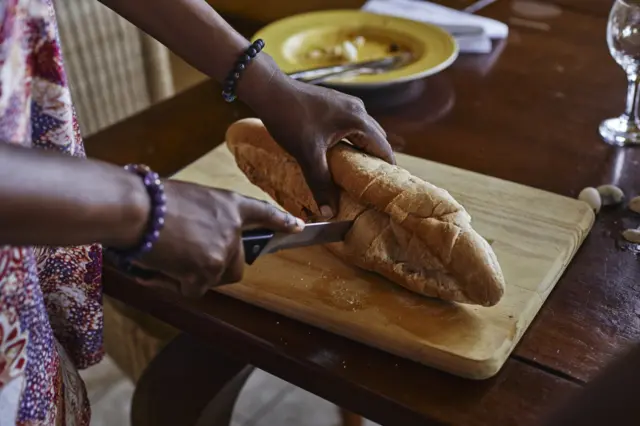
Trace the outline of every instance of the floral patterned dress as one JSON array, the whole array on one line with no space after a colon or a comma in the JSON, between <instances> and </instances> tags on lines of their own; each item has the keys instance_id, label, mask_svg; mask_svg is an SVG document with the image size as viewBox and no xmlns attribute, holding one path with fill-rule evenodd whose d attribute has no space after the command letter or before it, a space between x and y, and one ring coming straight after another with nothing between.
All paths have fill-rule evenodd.
<instances>
[{"instance_id":1,"label":"floral patterned dress","mask_svg":"<svg viewBox=\"0 0 640 426\"><path fill-rule=\"evenodd\" d=\"M69 248L0 246L0 425L88 425L90 414L88 399L77 370L99 362L102 356L101 250L99 245ZM12 143L35 149L53 150L72 156L84 156L83 146L64 70L52 0L0 0L0 143Z\"/></svg>"}]
</instances>

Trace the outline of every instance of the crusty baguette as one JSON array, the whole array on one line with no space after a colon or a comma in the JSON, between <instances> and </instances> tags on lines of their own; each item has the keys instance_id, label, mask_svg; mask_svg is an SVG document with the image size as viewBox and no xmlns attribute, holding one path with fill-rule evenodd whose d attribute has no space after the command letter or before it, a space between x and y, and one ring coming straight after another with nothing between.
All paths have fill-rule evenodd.
<instances>
[{"instance_id":1,"label":"crusty baguette","mask_svg":"<svg viewBox=\"0 0 640 426\"><path fill-rule=\"evenodd\" d=\"M490 245L470 226L470 217L463 207L446 191L413 176L405 170L356 150L344 142L329 150L328 159L334 181L341 189L340 209L336 219L356 219L343 243L330 244L326 246L331 252L364 269L379 273L395 283L417 293L450 301L487 306L495 305L504 294L504 279L496 257ZM275 143L262 123L256 119L244 119L233 124L227 131L227 144L239 167L254 184L258 186L291 213L303 218L319 215L318 209L297 162Z\"/></svg>"}]
</instances>

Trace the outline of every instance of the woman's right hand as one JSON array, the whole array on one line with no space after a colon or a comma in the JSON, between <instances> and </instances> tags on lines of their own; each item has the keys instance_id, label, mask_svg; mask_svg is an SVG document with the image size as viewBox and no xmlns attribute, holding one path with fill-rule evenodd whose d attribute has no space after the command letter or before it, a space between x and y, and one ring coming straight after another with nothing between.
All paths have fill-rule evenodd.
<instances>
[{"instance_id":1,"label":"woman's right hand","mask_svg":"<svg viewBox=\"0 0 640 426\"><path fill-rule=\"evenodd\" d=\"M304 228L304 222L266 202L244 196L231 192L178 181L164 181L165 193L167 197L167 208L164 227L152 251L141 259L142 266L161 272L165 278L141 283L159 286L175 290L187 297L199 297L212 287L241 280L245 263L241 232L247 228L261 227L284 232L298 232Z\"/></svg>"},{"instance_id":2,"label":"woman's right hand","mask_svg":"<svg viewBox=\"0 0 640 426\"><path fill-rule=\"evenodd\" d=\"M42 150L32 150L0 142L0 245L21 246L76 246L99 242L106 247L121 251L126 251L139 245L148 224L151 203L146 186L140 177L117 166L97 161L70 157ZM144 283L168 287L186 296L200 296L213 286L240 281L244 268L244 254L241 242L241 230L253 227L265 227L275 231L294 232L301 230L304 225L288 214L267 203L222 190L172 180L164 182L167 201L164 226L152 250L140 259L139 265L158 278Z\"/></svg>"}]
</instances>

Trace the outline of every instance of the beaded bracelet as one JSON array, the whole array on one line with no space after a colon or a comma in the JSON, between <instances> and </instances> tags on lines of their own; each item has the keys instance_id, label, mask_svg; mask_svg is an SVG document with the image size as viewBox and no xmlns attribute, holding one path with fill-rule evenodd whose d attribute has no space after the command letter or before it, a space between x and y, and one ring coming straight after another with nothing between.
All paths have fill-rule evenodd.
<instances>
[{"instance_id":1,"label":"beaded bracelet","mask_svg":"<svg viewBox=\"0 0 640 426\"><path fill-rule=\"evenodd\" d=\"M225 101L230 103L237 99L235 92L236 87L242 73L247 67L250 61L255 58L260 51L264 48L265 44L262 39L258 39L244 52L236 62L232 70L224 81L222 95Z\"/></svg>"},{"instance_id":2,"label":"beaded bracelet","mask_svg":"<svg viewBox=\"0 0 640 426\"><path fill-rule=\"evenodd\" d=\"M145 165L129 164L124 169L141 177L151 200L151 210L145 232L141 241L136 247L126 250L121 250L110 248L105 248L105 252L117 266L125 272L131 272L136 268L132 265L132 261L140 257L151 250L154 244L158 239L165 222L166 204L166 197L164 191L164 186L158 175Z\"/></svg>"}]
</instances>

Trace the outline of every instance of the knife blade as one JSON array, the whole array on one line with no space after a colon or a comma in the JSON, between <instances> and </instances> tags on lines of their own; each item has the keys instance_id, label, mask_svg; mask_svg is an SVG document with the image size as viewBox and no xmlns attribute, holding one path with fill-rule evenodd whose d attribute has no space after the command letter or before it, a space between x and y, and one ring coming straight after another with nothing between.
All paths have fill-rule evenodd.
<instances>
[{"instance_id":1,"label":"knife blade","mask_svg":"<svg viewBox=\"0 0 640 426\"><path fill-rule=\"evenodd\" d=\"M293 234L273 232L267 229L255 229L242 232L242 239L245 256L245 262L249 265L253 264L258 257L264 254L273 253L282 250L343 241L345 236L352 226L353 221L339 221L335 222L326 222L308 223L301 232Z\"/></svg>"},{"instance_id":2,"label":"knife blade","mask_svg":"<svg viewBox=\"0 0 640 426\"><path fill-rule=\"evenodd\" d=\"M399 54L378 59L361 62L355 62L337 65L327 66L308 69L287 74L293 79L310 84L315 84L332 77L336 77L346 73L365 69L387 71L403 65L411 60L412 56L409 52L404 52Z\"/></svg>"}]
</instances>

